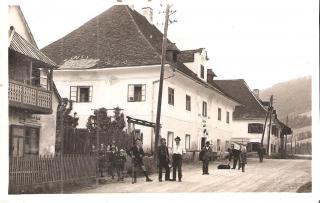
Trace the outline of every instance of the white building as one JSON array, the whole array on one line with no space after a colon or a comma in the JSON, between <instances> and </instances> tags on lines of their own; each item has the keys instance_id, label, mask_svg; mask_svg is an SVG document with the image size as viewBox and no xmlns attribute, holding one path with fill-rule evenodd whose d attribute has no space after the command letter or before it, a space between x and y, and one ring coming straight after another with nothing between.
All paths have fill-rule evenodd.
<instances>
[{"instance_id":1,"label":"white building","mask_svg":"<svg viewBox=\"0 0 320 203\"><path fill-rule=\"evenodd\" d=\"M54 80L60 94L75 101L74 110L79 116L79 128L85 128L88 116L93 114L92 110L103 107L108 108L121 107L125 114L135 118L155 122L156 114L161 56L162 33L143 16L128 6L122 5L116 5L86 23L72 32L41 50L60 65L60 69L54 71ZM235 106L239 103L219 90L212 81L214 74L206 65L207 54L205 49L201 49L185 51L181 51L169 40L165 69L165 78L163 88L161 123L161 136L167 139L168 146L172 146L174 137L180 136L187 149L198 150L207 139L213 144L216 151L222 151L229 146L232 133L232 117ZM135 126L143 135L144 149L153 151L154 132L151 128ZM221 112L221 121L217 117L219 108Z\"/></svg>"},{"instance_id":2,"label":"white building","mask_svg":"<svg viewBox=\"0 0 320 203\"><path fill-rule=\"evenodd\" d=\"M51 81L52 69L56 68L56 64L43 54L39 50L22 12L19 6L9 6L9 45L8 49L9 61L9 94L9 130L10 149L9 154L13 156L45 155L54 154L55 150L56 132L56 116L59 103L61 99L54 85Z\"/></svg>"},{"instance_id":3,"label":"white building","mask_svg":"<svg viewBox=\"0 0 320 203\"><path fill-rule=\"evenodd\" d=\"M262 102L259 97L259 90L251 91L246 83L242 78L237 80L216 80L212 81L219 87L219 89L239 101L242 105L236 107L233 113L233 130L232 141L239 142L243 142L248 143L248 151L257 151L261 141L266 118L267 108L270 102ZM281 145L281 138L284 138L285 134L291 134L291 129L286 126L276 118L274 116L271 120L272 126L272 129L270 129L270 134L269 155L273 153L278 153ZM263 143L265 148L267 148L269 127L270 125L270 120L267 119ZM284 148L284 139L282 145ZM262 104L266 103L266 105Z\"/></svg>"}]
</instances>

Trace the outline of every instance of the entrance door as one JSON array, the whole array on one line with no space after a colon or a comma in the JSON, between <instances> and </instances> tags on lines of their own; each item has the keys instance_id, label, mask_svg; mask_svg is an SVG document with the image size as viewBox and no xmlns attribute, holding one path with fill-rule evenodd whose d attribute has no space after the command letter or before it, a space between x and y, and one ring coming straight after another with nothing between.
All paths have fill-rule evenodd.
<instances>
[{"instance_id":1,"label":"entrance door","mask_svg":"<svg viewBox=\"0 0 320 203\"><path fill-rule=\"evenodd\" d=\"M207 137L206 139L206 137L202 137L201 140L201 150L205 145Z\"/></svg>"},{"instance_id":2,"label":"entrance door","mask_svg":"<svg viewBox=\"0 0 320 203\"><path fill-rule=\"evenodd\" d=\"M19 157L23 156L24 148L24 133L25 135L24 127L22 126L11 126L10 129L10 143L9 154L15 157Z\"/></svg>"}]
</instances>

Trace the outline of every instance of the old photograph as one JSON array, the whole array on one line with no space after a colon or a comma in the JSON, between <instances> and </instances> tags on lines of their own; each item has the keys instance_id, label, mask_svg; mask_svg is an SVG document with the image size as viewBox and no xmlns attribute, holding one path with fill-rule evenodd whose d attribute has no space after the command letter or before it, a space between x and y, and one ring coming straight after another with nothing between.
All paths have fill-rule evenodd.
<instances>
[{"instance_id":1,"label":"old photograph","mask_svg":"<svg viewBox=\"0 0 320 203\"><path fill-rule=\"evenodd\" d=\"M28 2L18 1L8 1L7 9L7 80L0 83L8 98L7 134L7 146L8 168L6 172L8 177L7 192L9 196L28 194L75 194L136 193L296 193L312 194L313 190L312 174L313 150L312 125L313 111L320 112L312 108L312 83L320 76L313 74L319 69L317 50L319 37L314 32L319 15L316 1L288 0L273 1L234 0L220 1L101 0L83 1L32 1Z\"/></svg>"}]
</instances>

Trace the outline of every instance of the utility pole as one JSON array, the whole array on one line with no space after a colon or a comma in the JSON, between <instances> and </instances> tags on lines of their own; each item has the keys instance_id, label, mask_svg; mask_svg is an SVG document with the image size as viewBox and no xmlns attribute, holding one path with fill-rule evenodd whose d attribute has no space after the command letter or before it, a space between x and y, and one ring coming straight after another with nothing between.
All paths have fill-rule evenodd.
<instances>
[{"instance_id":1,"label":"utility pole","mask_svg":"<svg viewBox=\"0 0 320 203\"><path fill-rule=\"evenodd\" d=\"M263 129L263 132L261 140L261 148L263 148L263 144L265 131L268 117L269 115L270 110L270 106L269 105L268 110L266 114L265 121Z\"/></svg>"},{"instance_id":2,"label":"utility pole","mask_svg":"<svg viewBox=\"0 0 320 203\"><path fill-rule=\"evenodd\" d=\"M171 6L167 4L165 14L165 22L163 38L162 45L161 65L160 74L159 88L158 97L157 112L156 117L155 136L155 148L154 146L155 152L155 157L157 152L159 137L161 136L159 135L160 129L160 124L161 110L162 98L163 86L164 70L165 60L167 44L167 37L168 25L170 8Z\"/></svg>"},{"instance_id":3,"label":"utility pole","mask_svg":"<svg viewBox=\"0 0 320 203\"><path fill-rule=\"evenodd\" d=\"M287 136L288 136L286 133L285 144L285 157L287 154ZM287 114L286 121L286 126L288 126L288 116Z\"/></svg>"},{"instance_id":4,"label":"utility pole","mask_svg":"<svg viewBox=\"0 0 320 203\"><path fill-rule=\"evenodd\" d=\"M267 148L267 155L269 155L270 149L270 135L272 128L272 122L273 106L273 95L271 95L270 100L270 104L269 119L269 126L268 133Z\"/></svg>"}]
</instances>

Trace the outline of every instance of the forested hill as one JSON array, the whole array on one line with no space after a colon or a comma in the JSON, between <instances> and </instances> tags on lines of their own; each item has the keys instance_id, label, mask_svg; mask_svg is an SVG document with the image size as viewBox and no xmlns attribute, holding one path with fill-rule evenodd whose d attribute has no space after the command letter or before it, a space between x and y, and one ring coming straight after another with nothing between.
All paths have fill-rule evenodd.
<instances>
[{"instance_id":1,"label":"forested hill","mask_svg":"<svg viewBox=\"0 0 320 203\"><path fill-rule=\"evenodd\" d=\"M276 84L269 88L260 91L260 98L263 100L269 100L270 95L274 95L274 105L277 111L278 118L280 118L283 122L288 114L290 123L294 125L289 127L302 127L308 125L309 122L311 126L311 99L312 99L311 82L311 76L308 76L299 78ZM300 123L307 117L309 121L304 122L306 123ZM295 122L298 116L299 121Z\"/></svg>"}]
</instances>

